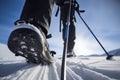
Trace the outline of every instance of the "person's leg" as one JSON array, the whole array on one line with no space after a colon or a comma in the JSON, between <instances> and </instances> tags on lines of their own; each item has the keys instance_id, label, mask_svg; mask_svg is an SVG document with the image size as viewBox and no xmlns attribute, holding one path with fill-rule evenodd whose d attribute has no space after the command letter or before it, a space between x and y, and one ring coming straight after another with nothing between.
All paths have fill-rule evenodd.
<instances>
[{"instance_id":1,"label":"person's leg","mask_svg":"<svg viewBox=\"0 0 120 80\"><path fill-rule=\"evenodd\" d=\"M72 52L73 54L73 49L75 44L74 39L75 41L75 35L76 37L75 31L74 18L74 10L72 7L71 12L72 10L70 18L71 20L70 19L69 33L68 46L67 52L69 56L69 52L71 56L72 54L73 56ZM65 6L61 7L61 17L63 25L63 29L62 34L63 40L66 41L64 40L65 36L65 32L66 24L67 16L69 8L69 5L63 5Z\"/></svg>"},{"instance_id":2,"label":"person's leg","mask_svg":"<svg viewBox=\"0 0 120 80\"><path fill-rule=\"evenodd\" d=\"M36 63L48 63L52 61L52 56L51 58L50 52L47 41L45 35L47 35L48 30L50 25L52 10L54 4L53 0L26 0L23 10L21 15L20 20L17 21L15 26L16 26L14 30L12 31L8 40L8 48L17 56L22 56L26 58L27 58L28 61Z\"/></svg>"},{"instance_id":3,"label":"person's leg","mask_svg":"<svg viewBox=\"0 0 120 80\"><path fill-rule=\"evenodd\" d=\"M71 22L70 25L69 29L69 33L68 46L68 53L71 52L73 52L74 47L75 43L76 34L75 33L75 26L73 22Z\"/></svg>"},{"instance_id":4,"label":"person's leg","mask_svg":"<svg viewBox=\"0 0 120 80\"><path fill-rule=\"evenodd\" d=\"M32 24L39 28L41 28L46 35L50 26L51 19L52 11L54 4L54 0L26 0L25 4L23 8L22 13L20 17L20 20L23 20Z\"/></svg>"},{"instance_id":5,"label":"person's leg","mask_svg":"<svg viewBox=\"0 0 120 80\"><path fill-rule=\"evenodd\" d=\"M74 22L71 22L69 28L69 33L68 46L67 53L70 53L68 52L73 53L73 51L75 43L76 34L75 31L75 27ZM63 29L62 33L63 39L64 41L65 33L65 29L66 25L64 21L63 24Z\"/></svg>"}]
</instances>

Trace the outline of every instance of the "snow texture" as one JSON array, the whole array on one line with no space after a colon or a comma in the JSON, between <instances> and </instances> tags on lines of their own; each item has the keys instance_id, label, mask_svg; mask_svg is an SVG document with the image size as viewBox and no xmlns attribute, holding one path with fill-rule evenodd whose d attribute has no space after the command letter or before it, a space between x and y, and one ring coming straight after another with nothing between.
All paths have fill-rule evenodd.
<instances>
[{"instance_id":1,"label":"snow texture","mask_svg":"<svg viewBox=\"0 0 120 80\"><path fill-rule=\"evenodd\" d=\"M0 80L60 80L61 68L61 61L60 57L59 59L56 58L55 62L51 63L53 64L48 65L34 64L30 64L26 63L26 61L22 58L14 58L13 60L14 54L13 57L9 56L9 60L7 57L7 59L3 57L2 59L3 53L4 52L4 54L11 55L10 52L9 53L6 47L0 44L0 51L4 49L5 51L2 51L1 55L0 56ZM120 57L114 57L114 59L112 60L107 61L105 58L106 57L86 57L76 56L78 57L68 58L67 59L67 71L66 79L69 80L120 80Z\"/></svg>"}]
</instances>

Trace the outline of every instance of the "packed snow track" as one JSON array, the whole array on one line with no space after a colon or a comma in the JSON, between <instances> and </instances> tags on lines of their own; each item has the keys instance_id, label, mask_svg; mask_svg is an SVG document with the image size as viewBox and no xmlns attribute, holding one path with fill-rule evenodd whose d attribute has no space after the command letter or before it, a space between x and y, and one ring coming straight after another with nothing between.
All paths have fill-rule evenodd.
<instances>
[{"instance_id":1,"label":"packed snow track","mask_svg":"<svg viewBox=\"0 0 120 80\"><path fill-rule=\"evenodd\" d=\"M29 64L22 60L12 61L0 61L0 80L60 80L61 68L61 61L60 59L56 59L56 63L55 61L54 63L49 65L33 64ZM105 60L103 58L98 60L99 59L94 60L89 58L85 58L81 59L78 57L74 58L71 58L67 59L67 74L66 76L67 80L120 80L120 69L114 70L114 69L106 66L107 69L100 67L96 66L99 64L105 63ZM110 62L112 67L112 63L113 64L119 67L120 63L117 62L120 60L116 60L111 62L107 61L106 62L106 63L109 62L109 64L106 64L107 65L109 66ZM106 65L105 64L103 65L104 66ZM86 62L87 61L89 62Z\"/></svg>"}]
</instances>

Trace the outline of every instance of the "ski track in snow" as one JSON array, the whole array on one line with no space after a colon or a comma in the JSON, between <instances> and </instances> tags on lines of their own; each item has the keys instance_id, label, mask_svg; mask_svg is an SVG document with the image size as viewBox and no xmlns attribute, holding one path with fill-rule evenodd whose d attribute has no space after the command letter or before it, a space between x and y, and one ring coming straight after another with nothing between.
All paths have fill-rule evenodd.
<instances>
[{"instance_id":1,"label":"ski track in snow","mask_svg":"<svg viewBox=\"0 0 120 80\"><path fill-rule=\"evenodd\" d=\"M48 65L28 64L24 62L21 62L23 61L17 63L17 61L7 62L9 63L4 63L0 62L0 80L60 80L61 68L61 61L57 59L55 60L57 61L52 64ZM77 61L73 61L77 59L76 58L74 59L75 58L71 58L67 60L67 68L66 75L67 73L66 78L68 80L118 80L120 79L119 75L120 77L120 72L116 73L118 72L115 73L117 76L119 76L115 78L114 76L112 77L109 75L102 73L102 70L87 66L79 60ZM114 74L114 73L110 73L112 74L110 75ZM102 61L103 60L99 61L102 62ZM1 75L2 74L4 75Z\"/></svg>"}]
</instances>

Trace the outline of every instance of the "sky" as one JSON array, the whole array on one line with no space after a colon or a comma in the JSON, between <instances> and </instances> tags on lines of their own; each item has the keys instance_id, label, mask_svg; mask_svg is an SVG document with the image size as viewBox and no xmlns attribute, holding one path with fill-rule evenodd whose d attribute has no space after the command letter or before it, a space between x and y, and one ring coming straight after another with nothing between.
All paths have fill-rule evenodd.
<instances>
[{"instance_id":1,"label":"sky","mask_svg":"<svg viewBox=\"0 0 120 80\"><path fill-rule=\"evenodd\" d=\"M120 48L120 0L77 0L80 6L81 11L82 9L85 10L85 13L81 13L81 15L97 37L107 51L108 51ZM11 31L13 30L14 26L14 22L19 19L24 3L25 0L1 0L0 5L0 43L7 44L7 41ZM76 42L74 50L77 55L85 55L96 54L100 54L104 53L104 52L86 27L77 14L76 15L77 22L75 23L76 27L76 38L75 42ZM51 33L53 37L52 38L48 40L49 44L51 50L55 50L56 51L58 55L62 55L63 51L63 46L62 33L59 32L59 16L57 17L55 17L56 9L57 11L57 6L54 6L53 14L52 17L52 21L50 27L49 33Z\"/></svg>"}]
</instances>

